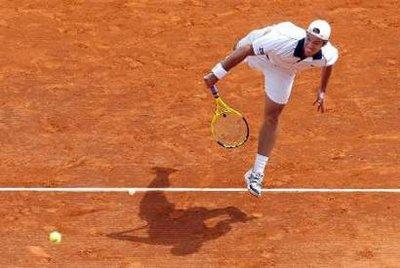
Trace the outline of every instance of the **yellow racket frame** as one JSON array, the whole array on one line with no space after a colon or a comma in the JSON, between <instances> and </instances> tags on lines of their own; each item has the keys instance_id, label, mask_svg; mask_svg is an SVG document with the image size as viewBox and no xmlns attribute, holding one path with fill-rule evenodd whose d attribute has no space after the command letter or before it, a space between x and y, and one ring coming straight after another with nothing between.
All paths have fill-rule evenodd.
<instances>
[{"instance_id":1,"label":"yellow racket frame","mask_svg":"<svg viewBox=\"0 0 400 268\"><path fill-rule=\"evenodd\" d=\"M225 148L236 148L241 146L248 140L249 134L249 129L248 124L246 120L241 113L227 105L221 98L222 97L216 97L215 100L216 105L216 109L214 113L214 115L211 122L211 129L212 135L214 139L219 144ZM244 140L234 145L228 145L224 144L217 140L214 126L219 117L224 116L227 114L235 114L243 118L244 121L246 125L247 130L247 134Z\"/></svg>"}]
</instances>

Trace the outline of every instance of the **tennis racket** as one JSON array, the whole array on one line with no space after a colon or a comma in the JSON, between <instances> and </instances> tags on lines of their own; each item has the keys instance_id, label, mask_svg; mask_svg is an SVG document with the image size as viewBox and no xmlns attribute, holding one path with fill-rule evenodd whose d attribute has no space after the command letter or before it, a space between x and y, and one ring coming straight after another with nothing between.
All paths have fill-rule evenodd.
<instances>
[{"instance_id":1,"label":"tennis racket","mask_svg":"<svg viewBox=\"0 0 400 268\"><path fill-rule=\"evenodd\" d=\"M242 114L225 103L220 97L218 93L218 88L214 85L210 89L215 99L216 105L216 109L213 117L211 123L211 127L212 135L214 139L217 143L225 148L236 148L244 144L248 140L249 136L249 128L248 124L246 120Z\"/></svg>"}]
</instances>

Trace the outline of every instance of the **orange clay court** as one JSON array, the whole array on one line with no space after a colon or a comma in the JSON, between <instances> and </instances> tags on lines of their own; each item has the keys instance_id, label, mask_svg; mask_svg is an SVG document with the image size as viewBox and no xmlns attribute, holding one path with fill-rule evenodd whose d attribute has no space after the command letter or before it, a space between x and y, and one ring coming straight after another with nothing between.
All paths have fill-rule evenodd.
<instances>
[{"instance_id":1,"label":"orange clay court","mask_svg":"<svg viewBox=\"0 0 400 268\"><path fill-rule=\"evenodd\" d=\"M400 263L400 194L394 191L400 188L399 56L400 52L398 1L315 0L293 1L216 1L176 0L166 1L123 0L23 1L2 1L0 12L0 131L0 187L145 187L244 188L243 175L253 161L257 145L257 135L262 118L264 93L262 75L241 64L219 84L225 100L246 115L251 129L249 142L239 149L225 150L211 139L210 122L215 105L202 77L217 62L227 55L236 41L253 29L281 21L291 21L304 28L315 18L324 18L332 24L332 43L338 47L340 56L328 87L327 113L320 115L312 105L319 80L319 69L302 72L296 79L291 100L281 116L279 137L266 173L265 188L394 189L392 193L302 193L266 192L258 199L245 192L140 192L130 195L126 192L86 193L26 192L0 192L1 267L363 267L398 267ZM51 244L47 234L56 229L63 235L61 244Z\"/></svg>"}]
</instances>

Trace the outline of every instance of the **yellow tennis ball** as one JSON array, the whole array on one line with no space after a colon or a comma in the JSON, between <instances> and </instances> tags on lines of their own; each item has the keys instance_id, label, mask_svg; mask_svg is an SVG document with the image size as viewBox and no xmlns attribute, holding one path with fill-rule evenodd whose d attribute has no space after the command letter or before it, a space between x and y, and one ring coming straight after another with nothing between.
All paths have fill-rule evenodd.
<instances>
[{"instance_id":1,"label":"yellow tennis ball","mask_svg":"<svg viewBox=\"0 0 400 268\"><path fill-rule=\"evenodd\" d=\"M49 236L49 240L53 243L57 244L61 242L62 238L61 232L60 234L58 231L54 231L50 233Z\"/></svg>"}]
</instances>

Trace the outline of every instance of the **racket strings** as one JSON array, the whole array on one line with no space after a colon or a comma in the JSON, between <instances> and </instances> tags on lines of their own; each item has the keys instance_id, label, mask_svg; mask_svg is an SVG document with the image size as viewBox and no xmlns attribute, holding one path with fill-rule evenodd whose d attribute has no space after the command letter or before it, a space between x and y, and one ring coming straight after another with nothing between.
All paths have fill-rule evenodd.
<instances>
[{"instance_id":1,"label":"racket strings","mask_svg":"<svg viewBox=\"0 0 400 268\"><path fill-rule=\"evenodd\" d=\"M248 136L248 127L245 121L242 116L236 114L230 113L224 113L218 117L214 124L214 132L216 140L221 144L228 147L237 146L245 142Z\"/></svg>"}]
</instances>

